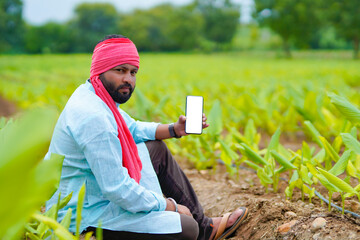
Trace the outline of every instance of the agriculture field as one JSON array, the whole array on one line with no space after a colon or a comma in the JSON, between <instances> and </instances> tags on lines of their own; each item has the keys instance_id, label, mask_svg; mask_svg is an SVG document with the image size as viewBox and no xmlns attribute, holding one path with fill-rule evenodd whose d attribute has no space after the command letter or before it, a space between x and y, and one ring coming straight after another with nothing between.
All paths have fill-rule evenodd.
<instances>
[{"instance_id":1,"label":"agriculture field","mask_svg":"<svg viewBox=\"0 0 360 240\"><path fill-rule=\"evenodd\" d=\"M237 206L244 205L250 208L249 218L234 239L360 239L359 219L354 214L360 214L360 147L358 130L360 123L360 64L349 57L352 53L300 52L294 54L295 58L290 60L278 58L272 53L252 53L182 54L142 54L135 95L122 108L139 120L167 122L174 122L180 114L184 114L186 95L204 95L205 109L210 127L200 136L189 136L176 140L167 140L168 146L184 167L209 215L214 216L232 210ZM74 90L89 77L91 55L43 55L25 56L0 56L0 96L16 104L19 110L33 108L37 106L53 106L59 113ZM328 205L317 194L321 194L337 205L353 212L352 216L347 213L343 215L333 207L328 210ZM311 224L318 217L325 218L327 222L325 227L315 229ZM278 232L278 226L292 221L293 226L288 232Z\"/></svg>"},{"instance_id":2,"label":"agriculture field","mask_svg":"<svg viewBox=\"0 0 360 240\"><path fill-rule=\"evenodd\" d=\"M360 83L360 72L359 63L350 59L339 59L319 57L311 58L304 56L299 59L290 60L273 58L265 54L250 55L233 53L205 55L197 54L142 54L140 69L137 80L137 89L135 93L135 98L123 107L139 119L148 120L154 120L173 121L176 116L184 112L184 101L186 94L203 95L205 99L205 112L209 113L215 101L219 101L226 126L240 128L252 117L256 126L271 134L280 126L291 133L299 130L298 123L306 119L314 120L314 123L330 133L337 133L340 126L336 124L330 128L323 126L324 121L335 116L326 110L329 106L329 100L326 95L326 91L333 91L349 98L356 104L360 103L356 96ZM49 55L25 56L0 56L0 94L7 99L16 102L20 108L27 108L39 105L53 105L60 111L75 88L88 78L91 59L91 55Z\"/></svg>"}]
</instances>

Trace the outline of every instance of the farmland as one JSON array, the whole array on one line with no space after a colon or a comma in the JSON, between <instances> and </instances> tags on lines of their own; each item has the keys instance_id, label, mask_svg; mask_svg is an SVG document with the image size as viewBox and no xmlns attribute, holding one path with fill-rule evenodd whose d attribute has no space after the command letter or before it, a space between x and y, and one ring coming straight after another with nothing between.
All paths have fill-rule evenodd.
<instances>
[{"instance_id":1,"label":"farmland","mask_svg":"<svg viewBox=\"0 0 360 240\"><path fill-rule=\"evenodd\" d=\"M190 136L177 140L167 140L168 146L186 170L198 193L209 215L217 215L233 209L238 205L244 205L250 208L250 217L243 226L244 232L239 231L235 239L286 238L308 239L317 233L320 240L328 236L337 240L336 229L340 228L347 237L353 239L359 234L358 219L330 208L314 194L315 189L327 198L331 197L336 204L358 213L360 209L351 206L358 206L360 167L358 139L359 113L347 104L359 109L360 71L359 62L350 59L351 52L297 52L292 60L277 58L276 53L260 52L256 53L182 54L141 54L141 62L134 97L122 107L136 119L148 121L174 122L180 114L184 114L185 95L204 95L205 109L210 127L200 136ZM6 99L17 104L20 111L41 106L52 106L59 113L76 87L88 78L91 55L25 55L21 56L0 56L0 95ZM329 223L324 229L310 232L310 222L319 216L325 218ZM292 230L283 236L276 231L278 226L293 219L298 221ZM285 212L294 211L297 216L285 217ZM329 173L338 178L334 180ZM343 104L345 98L350 101Z\"/></svg>"}]
</instances>

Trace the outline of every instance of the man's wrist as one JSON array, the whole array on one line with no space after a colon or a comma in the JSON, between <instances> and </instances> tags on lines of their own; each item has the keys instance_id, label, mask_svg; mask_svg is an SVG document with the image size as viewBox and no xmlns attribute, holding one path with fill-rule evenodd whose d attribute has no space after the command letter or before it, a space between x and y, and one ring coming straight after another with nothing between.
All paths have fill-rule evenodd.
<instances>
[{"instance_id":1,"label":"man's wrist","mask_svg":"<svg viewBox=\"0 0 360 240\"><path fill-rule=\"evenodd\" d=\"M182 137L178 135L177 135L175 131L175 129L174 125L175 127L174 123L173 123L169 124L169 125L168 129L171 137L180 138Z\"/></svg>"},{"instance_id":2,"label":"man's wrist","mask_svg":"<svg viewBox=\"0 0 360 240\"><path fill-rule=\"evenodd\" d=\"M173 211L178 212L178 206L176 202L173 198L166 198L172 202L175 208L175 210Z\"/></svg>"}]
</instances>

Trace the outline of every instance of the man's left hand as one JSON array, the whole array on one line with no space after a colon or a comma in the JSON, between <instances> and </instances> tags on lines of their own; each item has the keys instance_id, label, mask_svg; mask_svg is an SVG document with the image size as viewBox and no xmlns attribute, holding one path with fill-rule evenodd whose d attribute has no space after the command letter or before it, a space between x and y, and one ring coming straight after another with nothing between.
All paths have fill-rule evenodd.
<instances>
[{"instance_id":1,"label":"man's left hand","mask_svg":"<svg viewBox=\"0 0 360 240\"><path fill-rule=\"evenodd\" d=\"M188 135L185 131L185 127L186 117L182 115L181 115L178 120L174 125L174 129L177 136L184 136ZM204 112L203 115L203 120L202 118L203 124L203 129L208 127L210 125L206 123L207 119L207 118Z\"/></svg>"}]
</instances>

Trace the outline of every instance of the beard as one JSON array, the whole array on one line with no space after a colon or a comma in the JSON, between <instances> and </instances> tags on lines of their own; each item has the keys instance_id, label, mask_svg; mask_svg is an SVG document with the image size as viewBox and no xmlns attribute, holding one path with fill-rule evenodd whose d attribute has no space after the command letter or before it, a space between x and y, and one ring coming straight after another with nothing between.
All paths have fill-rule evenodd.
<instances>
[{"instance_id":1,"label":"beard","mask_svg":"<svg viewBox=\"0 0 360 240\"><path fill-rule=\"evenodd\" d=\"M135 85L134 88L128 83L122 84L117 87L113 84L106 80L106 78L101 74L99 77L105 88L114 101L120 104L122 104L128 101L130 98L135 88ZM129 92L127 93L122 93L118 91L125 87L129 88Z\"/></svg>"}]
</instances>

